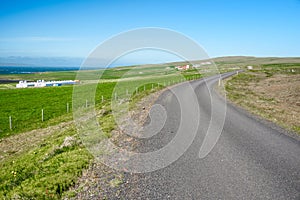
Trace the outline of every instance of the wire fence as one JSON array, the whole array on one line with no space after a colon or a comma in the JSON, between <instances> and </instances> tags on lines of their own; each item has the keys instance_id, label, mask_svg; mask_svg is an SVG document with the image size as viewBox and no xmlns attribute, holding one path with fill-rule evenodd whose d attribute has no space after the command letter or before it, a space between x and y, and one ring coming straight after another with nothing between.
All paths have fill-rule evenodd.
<instances>
[{"instance_id":1,"label":"wire fence","mask_svg":"<svg viewBox=\"0 0 300 200\"><path fill-rule=\"evenodd\" d=\"M48 97L48 99L39 100L34 100L30 104L26 104L27 99L18 98L18 102L10 102L11 105L6 108L2 104L0 112L0 138L13 133L32 130L37 128L41 128L61 122L63 119L58 117L67 116L72 116L73 107L72 102L72 92L64 95L64 100L60 100L57 98ZM115 100L125 99L144 92L166 87L188 80L200 78L200 76L191 76L184 78L168 79L157 81L152 81L141 83L126 85L114 91L115 85L110 86L109 92L101 93L103 91L98 88L94 99L89 99L88 96L80 102L81 107L88 107L93 104L100 105Z\"/></svg>"},{"instance_id":2,"label":"wire fence","mask_svg":"<svg viewBox=\"0 0 300 200\"><path fill-rule=\"evenodd\" d=\"M11 131L16 132L20 130L29 130L35 128L43 127L43 122L45 122L66 114L70 113L72 110L72 103L68 102L61 105L62 106L57 106L57 103L55 106L51 107L48 106L44 108L40 108L40 106L36 106L32 108L21 109L17 109L11 112L6 112L0 116L0 134L6 133Z\"/></svg>"}]
</instances>

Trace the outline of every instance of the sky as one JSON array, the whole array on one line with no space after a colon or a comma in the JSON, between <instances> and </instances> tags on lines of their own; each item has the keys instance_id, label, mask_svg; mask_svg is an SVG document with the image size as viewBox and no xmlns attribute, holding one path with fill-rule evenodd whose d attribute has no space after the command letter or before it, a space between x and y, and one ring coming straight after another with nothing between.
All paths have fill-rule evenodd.
<instances>
[{"instance_id":1,"label":"sky","mask_svg":"<svg viewBox=\"0 0 300 200\"><path fill-rule=\"evenodd\" d=\"M101 43L111 37L122 32L138 28L149 27L156 27L174 30L187 36L195 41L204 48L210 57L231 56L237 55L262 57L267 56L290 57L300 56L300 0L188 0L184 1L174 0L153 0L149 1L139 0L117 0L111 1L99 0L2 0L0 8L0 57L18 56L25 57L68 57L85 58ZM137 56L140 60L144 56ZM134 59L132 55L130 59Z\"/></svg>"}]
</instances>

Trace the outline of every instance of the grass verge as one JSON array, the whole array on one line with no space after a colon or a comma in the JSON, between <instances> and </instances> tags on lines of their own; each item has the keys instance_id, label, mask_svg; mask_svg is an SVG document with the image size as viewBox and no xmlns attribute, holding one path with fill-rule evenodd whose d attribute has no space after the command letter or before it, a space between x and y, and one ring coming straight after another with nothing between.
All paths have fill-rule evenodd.
<instances>
[{"instance_id":1,"label":"grass verge","mask_svg":"<svg viewBox=\"0 0 300 200\"><path fill-rule=\"evenodd\" d=\"M82 169L88 167L90 160L93 158L80 142L80 141L73 125L64 131L57 131L35 147L28 151L18 155L13 156L0 163L0 196L4 199L11 199L15 198L20 199L59 199L65 191L67 191L69 187L75 184L77 177L81 175Z\"/></svg>"},{"instance_id":2,"label":"grass verge","mask_svg":"<svg viewBox=\"0 0 300 200\"><path fill-rule=\"evenodd\" d=\"M227 97L233 102L245 108L251 112L269 120L287 129L300 134L300 95L300 67L296 64L284 64L289 68L280 68L281 65L272 64L271 66L267 65L262 68L241 73L225 81L225 88L227 93Z\"/></svg>"}]
</instances>

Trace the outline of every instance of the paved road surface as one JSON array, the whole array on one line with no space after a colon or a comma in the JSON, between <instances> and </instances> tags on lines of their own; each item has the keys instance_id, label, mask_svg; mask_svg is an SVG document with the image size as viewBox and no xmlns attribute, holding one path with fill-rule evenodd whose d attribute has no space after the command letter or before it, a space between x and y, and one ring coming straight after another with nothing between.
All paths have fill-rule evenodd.
<instances>
[{"instance_id":1,"label":"paved road surface","mask_svg":"<svg viewBox=\"0 0 300 200\"><path fill-rule=\"evenodd\" d=\"M200 123L199 130L192 144L186 152L178 160L167 167L156 171L144 174L126 174L127 183L121 186L121 192L120 196L125 199L247 199L280 199L284 200L291 199L300 199L300 141L284 135L282 130L275 125L258 119L244 111L228 104L226 118L223 131L217 143L211 152L203 159L199 159L199 150L207 130L211 114L210 103L214 102L215 107L221 106L225 103L224 99L213 91L214 84L218 81L218 77L212 77L206 80L207 86L203 80L192 81L191 83L200 101L200 105L196 105L190 104L189 106L195 107L199 106L200 112ZM152 151L164 147L174 136L178 128L180 120L180 114L179 103L174 95L170 91L166 91L159 98L156 103L162 105L166 110L169 117L163 129L156 135L149 139L140 140L138 150L144 152ZM177 91L185 91L186 84L177 85ZM175 95L184 95L184 92L179 92ZM211 93L213 101L209 98ZM185 134L189 134L188 128Z\"/></svg>"}]
</instances>

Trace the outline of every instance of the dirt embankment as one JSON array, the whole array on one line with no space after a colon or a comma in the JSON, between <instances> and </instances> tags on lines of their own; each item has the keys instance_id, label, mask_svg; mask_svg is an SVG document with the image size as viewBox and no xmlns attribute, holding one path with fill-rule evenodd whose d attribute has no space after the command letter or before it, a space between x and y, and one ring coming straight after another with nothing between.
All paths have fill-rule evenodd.
<instances>
[{"instance_id":1,"label":"dirt embankment","mask_svg":"<svg viewBox=\"0 0 300 200\"><path fill-rule=\"evenodd\" d=\"M122 199L120 192L125 185L130 185L134 184L130 182L125 178L128 176L133 176L133 173L118 171L108 166L107 166L95 159L87 170L84 170L83 175L79 179L75 185L68 193L74 196L70 198L64 198L67 199ZM164 92L167 88L148 95L138 101L132 109L122 117L123 122L122 123L124 127L123 128L129 125L128 119L132 119L136 123L142 126L144 123L153 104L160 94ZM137 143L137 139L126 135L120 127L116 127L112 135L111 141L117 146L128 151L133 151L136 147Z\"/></svg>"}]
</instances>

